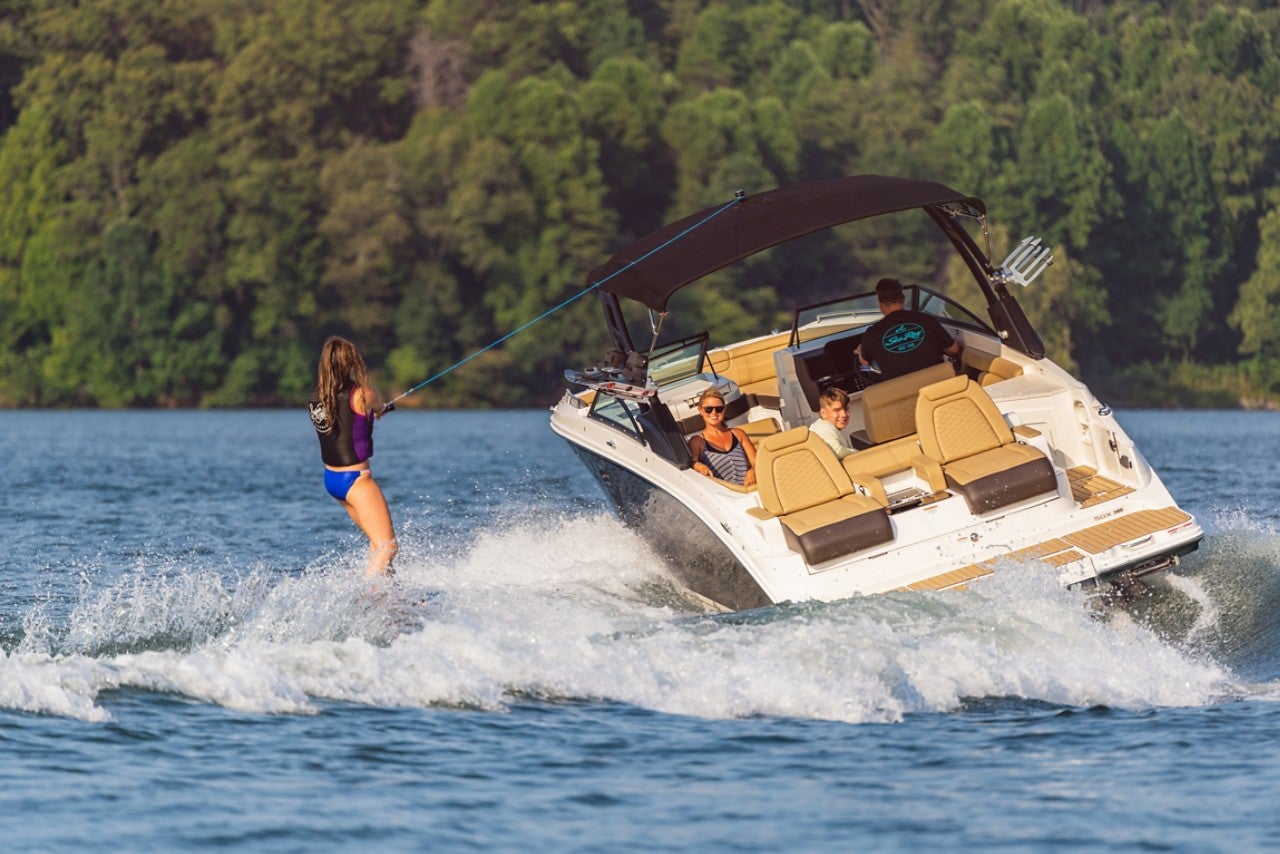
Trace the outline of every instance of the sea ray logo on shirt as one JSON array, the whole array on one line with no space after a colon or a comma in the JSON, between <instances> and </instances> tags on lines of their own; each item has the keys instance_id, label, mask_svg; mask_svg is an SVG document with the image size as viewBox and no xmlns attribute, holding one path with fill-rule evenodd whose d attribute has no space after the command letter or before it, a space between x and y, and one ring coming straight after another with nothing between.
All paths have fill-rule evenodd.
<instances>
[{"instance_id":1,"label":"sea ray logo on shirt","mask_svg":"<svg viewBox=\"0 0 1280 854\"><path fill-rule=\"evenodd\" d=\"M330 430L330 424L328 414L323 402L315 402L308 405L310 416L314 426L317 431L327 434Z\"/></svg>"},{"instance_id":2,"label":"sea ray logo on shirt","mask_svg":"<svg viewBox=\"0 0 1280 854\"><path fill-rule=\"evenodd\" d=\"M882 343L886 352L900 354L909 353L918 347L923 341L925 332L920 324L912 322L904 322L890 328L882 337Z\"/></svg>"}]
</instances>

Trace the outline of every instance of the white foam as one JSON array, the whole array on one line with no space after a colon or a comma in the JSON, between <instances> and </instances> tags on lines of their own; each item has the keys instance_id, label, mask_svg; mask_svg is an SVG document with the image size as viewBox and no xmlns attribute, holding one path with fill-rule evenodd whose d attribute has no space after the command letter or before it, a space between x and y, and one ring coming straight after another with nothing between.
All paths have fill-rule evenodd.
<instances>
[{"instance_id":1,"label":"white foam","mask_svg":"<svg viewBox=\"0 0 1280 854\"><path fill-rule=\"evenodd\" d=\"M849 721L895 721L910 713L954 711L969 698L1019 697L1072 706L1106 705L1129 708L1200 705L1240 693L1229 672L1131 620L1101 620L1046 575L1030 569L1003 571L963 592L892 594L831 604L786 605L745 615L703 616L664 603L651 589L666 582L660 563L639 539L607 516L523 522L490 529L452 556L407 546L398 564L397 595L369 588L350 561L314 568L299 576L188 570L146 580L134 576L84 596L71 610L70 625L0 659L0 706L98 721L110 717L98 695L113 688L165 691L251 713L308 713L327 700L382 706L453 706L502 709L518 697L604 699L671 713L711 717L774 715Z\"/></svg>"},{"instance_id":2,"label":"white foam","mask_svg":"<svg viewBox=\"0 0 1280 854\"><path fill-rule=\"evenodd\" d=\"M88 721L107 721L111 715L94 704L98 693L111 687L109 668L80 656L53 658L44 654L8 654L0 650L0 708L72 717Z\"/></svg>"},{"instance_id":3,"label":"white foam","mask_svg":"<svg viewBox=\"0 0 1280 854\"><path fill-rule=\"evenodd\" d=\"M1250 532L1274 536L1277 532L1274 518L1269 518L1255 510L1240 505L1228 507L1219 507L1212 510L1206 519L1200 520L1208 532Z\"/></svg>"}]
</instances>

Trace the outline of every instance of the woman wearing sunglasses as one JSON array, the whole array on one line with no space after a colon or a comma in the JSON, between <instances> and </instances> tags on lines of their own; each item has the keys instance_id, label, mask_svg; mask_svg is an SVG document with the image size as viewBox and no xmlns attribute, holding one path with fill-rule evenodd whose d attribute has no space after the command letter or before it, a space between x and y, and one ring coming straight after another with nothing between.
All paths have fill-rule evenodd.
<instances>
[{"instance_id":1,"label":"woman wearing sunglasses","mask_svg":"<svg viewBox=\"0 0 1280 854\"><path fill-rule=\"evenodd\" d=\"M701 396L698 407L704 423L703 432L690 438L689 445L694 470L704 475L749 487L756 483L755 463L757 450L743 430L726 426L726 407L724 398L720 392L713 388L705 391Z\"/></svg>"}]
</instances>

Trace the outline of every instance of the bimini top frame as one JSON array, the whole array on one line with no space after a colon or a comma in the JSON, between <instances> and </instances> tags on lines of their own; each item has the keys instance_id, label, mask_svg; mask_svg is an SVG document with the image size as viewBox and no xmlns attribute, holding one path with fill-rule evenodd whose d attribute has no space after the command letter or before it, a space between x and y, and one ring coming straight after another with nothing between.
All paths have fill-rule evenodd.
<instances>
[{"instance_id":1,"label":"bimini top frame","mask_svg":"<svg viewBox=\"0 0 1280 854\"><path fill-rule=\"evenodd\" d=\"M1012 346L1036 358L1043 356L1043 345L998 276L987 255L957 221L958 216L975 219L986 231L984 202L935 182L876 175L861 175L803 183L750 195L739 194L731 204L709 208L669 224L621 250L589 274L589 282L599 282L607 321L616 344L626 350L633 349L616 298L634 299L661 314L675 291L713 272L776 245L844 223L912 209L922 209L936 222L967 264L986 297L995 328Z\"/></svg>"}]
</instances>

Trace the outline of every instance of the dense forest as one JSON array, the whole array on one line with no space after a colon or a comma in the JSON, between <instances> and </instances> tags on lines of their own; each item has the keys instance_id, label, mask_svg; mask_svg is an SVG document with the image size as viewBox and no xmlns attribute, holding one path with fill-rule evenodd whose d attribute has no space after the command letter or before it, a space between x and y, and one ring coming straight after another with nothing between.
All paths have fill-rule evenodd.
<instances>
[{"instance_id":1,"label":"dense forest","mask_svg":"<svg viewBox=\"0 0 1280 854\"><path fill-rule=\"evenodd\" d=\"M1280 399L1280 16L1276 3L1182 0L276 0L6 0L0 8L0 333L1 406L234 406L294 403L307 394L320 341L336 332L359 342L385 391L410 387L585 288L589 271L633 237L734 194L824 177L871 172L935 180L986 200L997 259L1024 233L1044 236L1059 260L1024 298L1052 353L1122 404L1260 406ZM781 325L795 304L824 298L893 270L912 280L946 286L950 273L905 260L901 244L932 237L875 228L825 237L798 251L774 251L687 293L674 328L728 337ZM588 295L413 397L425 406L542 404L556 396L563 367L592 363L606 346L596 298Z\"/></svg>"}]
</instances>

